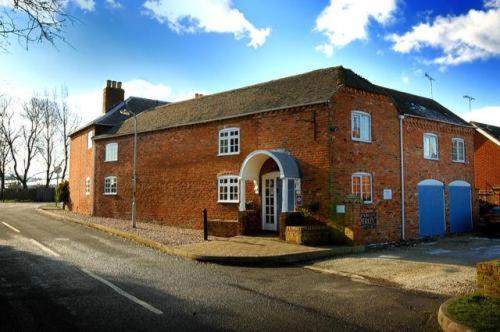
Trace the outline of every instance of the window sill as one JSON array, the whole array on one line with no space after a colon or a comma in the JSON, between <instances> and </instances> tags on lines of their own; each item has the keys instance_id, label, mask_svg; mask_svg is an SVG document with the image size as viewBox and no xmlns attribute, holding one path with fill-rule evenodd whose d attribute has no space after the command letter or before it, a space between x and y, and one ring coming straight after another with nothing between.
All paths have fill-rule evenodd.
<instances>
[{"instance_id":1,"label":"window sill","mask_svg":"<svg viewBox=\"0 0 500 332\"><path fill-rule=\"evenodd\" d=\"M104 160L104 162L114 162L119 161L117 159L115 160Z\"/></svg>"},{"instance_id":2,"label":"window sill","mask_svg":"<svg viewBox=\"0 0 500 332\"><path fill-rule=\"evenodd\" d=\"M241 202L237 201L222 201L218 200L217 203L220 204L238 204Z\"/></svg>"},{"instance_id":3,"label":"window sill","mask_svg":"<svg viewBox=\"0 0 500 332\"><path fill-rule=\"evenodd\" d=\"M426 160L439 161L439 158L435 158L425 157L424 155L424 159Z\"/></svg>"},{"instance_id":4,"label":"window sill","mask_svg":"<svg viewBox=\"0 0 500 332\"><path fill-rule=\"evenodd\" d=\"M222 153L217 154L217 156L225 156L238 155L241 153L239 152L236 152L232 153L226 153L220 154Z\"/></svg>"},{"instance_id":5,"label":"window sill","mask_svg":"<svg viewBox=\"0 0 500 332\"><path fill-rule=\"evenodd\" d=\"M372 143L372 142L371 138L370 140L357 139L358 138L351 137L352 141L364 143Z\"/></svg>"},{"instance_id":6,"label":"window sill","mask_svg":"<svg viewBox=\"0 0 500 332\"><path fill-rule=\"evenodd\" d=\"M465 160L462 161L458 160L452 160L453 163L464 164L465 164Z\"/></svg>"},{"instance_id":7,"label":"window sill","mask_svg":"<svg viewBox=\"0 0 500 332\"><path fill-rule=\"evenodd\" d=\"M116 193L103 193L103 195L108 196L115 196L118 194Z\"/></svg>"}]
</instances>

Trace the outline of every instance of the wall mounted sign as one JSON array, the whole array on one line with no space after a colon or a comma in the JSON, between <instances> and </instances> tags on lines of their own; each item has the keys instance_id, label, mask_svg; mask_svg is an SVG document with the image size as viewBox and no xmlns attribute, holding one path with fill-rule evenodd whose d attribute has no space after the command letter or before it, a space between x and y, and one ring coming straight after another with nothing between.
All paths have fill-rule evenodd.
<instances>
[{"instance_id":1,"label":"wall mounted sign","mask_svg":"<svg viewBox=\"0 0 500 332\"><path fill-rule=\"evenodd\" d=\"M366 230L372 229L376 228L377 223L377 219L376 212L372 211L368 212L362 212L361 215L361 229Z\"/></svg>"},{"instance_id":2,"label":"wall mounted sign","mask_svg":"<svg viewBox=\"0 0 500 332\"><path fill-rule=\"evenodd\" d=\"M296 206L300 207L301 206L303 205L303 199L302 195L298 194L297 196L296 194Z\"/></svg>"},{"instance_id":3,"label":"wall mounted sign","mask_svg":"<svg viewBox=\"0 0 500 332\"><path fill-rule=\"evenodd\" d=\"M341 214L345 214L345 205L336 205L336 213Z\"/></svg>"},{"instance_id":4,"label":"wall mounted sign","mask_svg":"<svg viewBox=\"0 0 500 332\"><path fill-rule=\"evenodd\" d=\"M383 199L386 200L391 200L392 198L392 189L384 189L383 192Z\"/></svg>"}]
</instances>

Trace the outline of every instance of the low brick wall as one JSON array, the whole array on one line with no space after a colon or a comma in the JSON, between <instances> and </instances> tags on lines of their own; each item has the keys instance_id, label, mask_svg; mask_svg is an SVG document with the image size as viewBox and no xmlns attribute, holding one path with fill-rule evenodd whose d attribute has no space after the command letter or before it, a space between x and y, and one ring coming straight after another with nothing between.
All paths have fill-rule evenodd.
<instances>
[{"instance_id":1,"label":"low brick wall","mask_svg":"<svg viewBox=\"0 0 500 332\"><path fill-rule=\"evenodd\" d=\"M489 296L500 298L500 258L492 261L486 262L482 262L477 264L477 286L479 291L483 294Z\"/></svg>"},{"instance_id":2,"label":"low brick wall","mask_svg":"<svg viewBox=\"0 0 500 332\"><path fill-rule=\"evenodd\" d=\"M328 230L326 226L320 226L313 225L309 226L287 226L285 232L285 239L287 243L291 243L303 245L317 245L324 244L328 243L329 237Z\"/></svg>"},{"instance_id":3,"label":"low brick wall","mask_svg":"<svg viewBox=\"0 0 500 332\"><path fill-rule=\"evenodd\" d=\"M239 230L241 235L252 235L257 233L261 231L260 220L259 213L254 210L249 210L245 211L239 211Z\"/></svg>"},{"instance_id":4,"label":"low brick wall","mask_svg":"<svg viewBox=\"0 0 500 332\"><path fill-rule=\"evenodd\" d=\"M220 237L231 237L239 235L240 231L240 227L237 220L208 220L208 231L209 235Z\"/></svg>"}]
</instances>

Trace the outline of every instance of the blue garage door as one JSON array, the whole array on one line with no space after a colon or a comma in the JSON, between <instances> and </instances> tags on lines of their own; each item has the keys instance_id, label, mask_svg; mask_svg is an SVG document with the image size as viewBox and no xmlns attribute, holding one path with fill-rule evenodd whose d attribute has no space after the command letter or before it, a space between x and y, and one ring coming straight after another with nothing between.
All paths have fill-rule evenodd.
<instances>
[{"instance_id":1,"label":"blue garage door","mask_svg":"<svg viewBox=\"0 0 500 332\"><path fill-rule=\"evenodd\" d=\"M445 234L445 222L444 218L445 214L444 205L444 184L436 180L429 179L423 181L418 184L418 192L419 200L418 204L419 208L419 220L420 236L422 237L440 235Z\"/></svg>"},{"instance_id":2,"label":"blue garage door","mask_svg":"<svg viewBox=\"0 0 500 332\"><path fill-rule=\"evenodd\" d=\"M454 181L449 184L448 188L449 198L450 220L451 232L458 233L468 232L472 230L472 217L471 194L471 185L464 181Z\"/></svg>"}]
</instances>

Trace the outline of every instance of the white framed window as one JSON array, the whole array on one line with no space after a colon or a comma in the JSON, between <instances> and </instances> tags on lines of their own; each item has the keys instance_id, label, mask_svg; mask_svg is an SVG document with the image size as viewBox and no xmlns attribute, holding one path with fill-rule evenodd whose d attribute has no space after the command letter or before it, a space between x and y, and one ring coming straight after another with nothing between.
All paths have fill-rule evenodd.
<instances>
[{"instance_id":1,"label":"white framed window","mask_svg":"<svg viewBox=\"0 0 500 332\"><path fill-rule=\"evenodd\" d=\"M107 143L105 147L105 160L106 162L113 161L117 161L118 159L118 144L116 143Z\"/></svg>"},{"instance_id":2,"label":"white framed window","mask_svg":"<svg viewBox=\"0 0 500 332\"><path fill-rule=\"evenodd\" d=\"M218 203L239 203L239 176L219 176L218 179Z\"/></svg>"},{"instance_id":3,"label":"white framed window","mask_svg":"<svg viewBox=\"0 0 500 332\"><path fill-rule=\"evenodd\" d=\"M439 154L438 139L437 135L430 133L425 133L423 139L424 149L424 158L427 159L434 160L438 160L439 158Z\"/></svg>"},{"instance_id":4,"label":"white framed window","mask_svg":"<svg viewBox=\"0 0 500 332\"><path fill-rule=\"evenodd\" d=\"M104 194L107 195L116 195L117 193L117 177L115 176L107 176L109 177L105 177L104 188Z\"/></svg>"},{"instance_id":5,"label":"white framed window","mask_svg":"<svg viewBox=\"0 0 500 332\"><path fill-rule=\"evenodd\" d=\"M94 133L93 130L92 130L87 133L87 148L90 149L92 148L93 142Z\"/></svg>"},{"instance_id":6,"label":"white framed window","mask_svg":"<svg viewBox=\"0 0 500 332\"><path fill-rule=\"evenodd\" d=\"M465 161L465 146L464 139L460 138L453 138L452 141L452 161L457 162L464 163Z\"/></svg>"},{"instance_id":7,"label":"white framed window","mask_svg":"<svg viewBox=\"0 0 500 332\"><path fill-rule=\"evenodd\" d=\"M353 111L351 119L351 134L352 140L364 142L371 142L372 138L371 137L371 115L365 112L357 111Z\"/></svg>"},{"instance_id":8,"label":"white framed window","mask_svg":"<svg viewBox=\"0 0 500 332\"><path fill-rule=\"evenodd\" d=\"M90 177L86 177L85 182L85 195L90 195L90 188L91 182Z\"/></svg>"},{"instance_id":9,"label":"white framed window","mask_svg":"<svg viewBox=\"0 0 500 332\"><path fill-rule=\"evenodd\" d=\"M219 150L218 155L232 155L240 153L240 128L227 128L219 130Z\"/></svg>"},{"instance_id":10,"label":"white framed window","mask_svg":"<svg viewBox=\"0 0 500 332\"><path fill-rule=\"evenodd\" d=\"M352 194L360 197L363 203L373 203L372 186L372 178L371 174L367 173L363 173L359 172L352 175Z\"/></svg>"}]
</instances>

